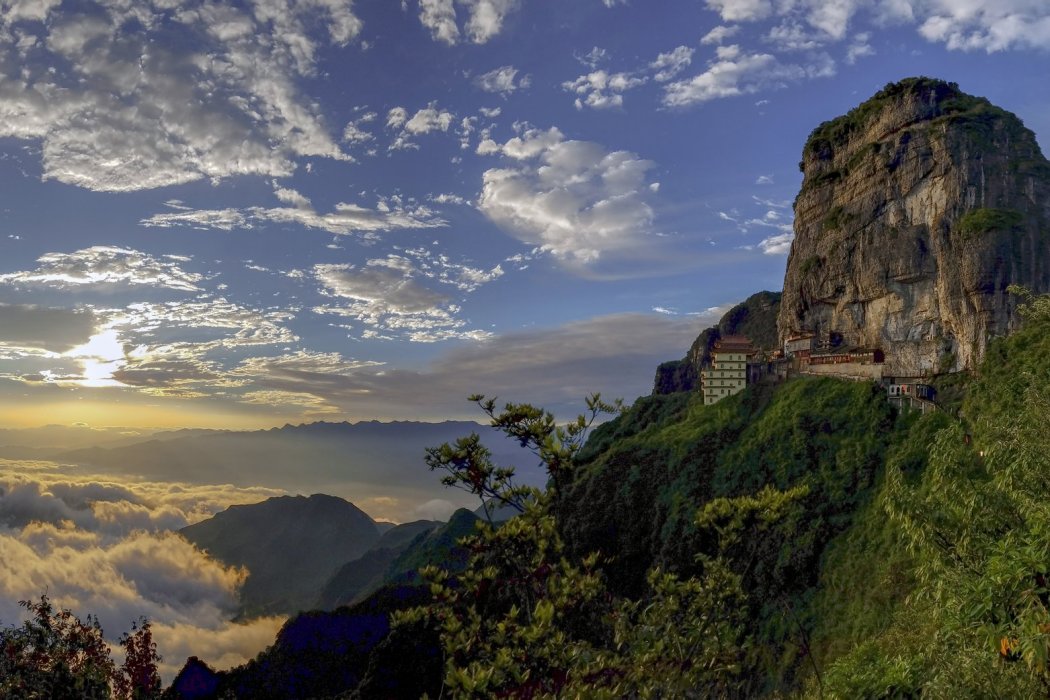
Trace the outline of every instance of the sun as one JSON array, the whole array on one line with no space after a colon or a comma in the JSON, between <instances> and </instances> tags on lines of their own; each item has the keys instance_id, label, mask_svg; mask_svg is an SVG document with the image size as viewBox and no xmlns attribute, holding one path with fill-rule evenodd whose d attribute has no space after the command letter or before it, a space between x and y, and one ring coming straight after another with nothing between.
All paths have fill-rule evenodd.
<instances>
[{"instance_id":1,"label":"sun","mask_svg":"<svg viewBox=\"0 0 1050 700\"><path fill-rule=\"evenodd\" d=\"M95 388L108 387L122 387L126 385L114 378L114 373L123 367L127 361L124 347L116 330L109 329L95 334L85 343L68 350L63 356L74 360L81 366L82 376L68 381L78 386Z\"/></svg>"}]
</instances>

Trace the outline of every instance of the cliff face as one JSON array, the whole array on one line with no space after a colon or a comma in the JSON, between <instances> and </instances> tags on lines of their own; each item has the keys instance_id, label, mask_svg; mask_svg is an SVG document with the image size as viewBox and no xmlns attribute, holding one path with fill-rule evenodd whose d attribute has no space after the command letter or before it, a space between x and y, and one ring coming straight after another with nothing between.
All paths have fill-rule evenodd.
<instances>
[{"instance_id":1,"label":"cliff face","mask_svg":"<svg viewBox=\"0 0 1050 700\"><path fill-rule=\"evenodd\" d=\"M777 319L780 306L780 293L765 291L754 294L725 313L716 326L704 330L693 343L683 360L664 362L657 368L653 393L658 395L693 390L699 386L699 373L702 368L710 364L711 352L715 342L725 335L744 335L750 338L756 348L772 350L778 346L777 329Z\"/></svg>"},{"instance_id":2,"label":"cliff face","mask_svg":"<svg viewBox=\"0 0 1050 700\"><path fill-rule=\"evenodd\" d=\"M1016 327L1016 299L1006 292L1007 285L1020 284L1040 293L1050 290L1050 168L1033 135L1018 118L982 99L963 94L956 85L920 77L892 84L846 115L817 127L805 145L801 166L805 177L795 204L795 238L789 258L778 322L780 339L805 331L841 333L845 344L885 349L889 371L905 374L951 371L977 366L989 338L1004 335Z\"/></svg>"}]
</instances>

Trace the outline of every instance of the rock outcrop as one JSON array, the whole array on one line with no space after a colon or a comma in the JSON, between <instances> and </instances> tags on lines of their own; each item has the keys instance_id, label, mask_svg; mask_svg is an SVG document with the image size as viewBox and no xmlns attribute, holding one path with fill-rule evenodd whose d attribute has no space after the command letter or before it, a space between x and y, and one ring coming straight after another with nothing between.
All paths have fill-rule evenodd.
<instances>
[{"instance_id":1,"label":"rock outcrop","mask_svg":"<svg viewBox=\"0 0 1050 700\"><path fill-rule=\"evenodd\" d=\"M667 394L698 389L700 370L711 363L711 351L715 342L725 335L746 335L756 348L770 350L778 347L777 324L781 293L763 291L753 295L724 314L717 325L701 332L683 359L663 363L657 367L653 394Z\"/></svg>"},{"instance_id":2,"label":"rock outcrop","mask_svg":"<svg viewBox=\"0 0 1050 700\"><path fill-rule=\"evenodd\" d=\"M840 334L847 345L883 348L889 371L904 374L954 371L977 366L990 339L1015 329L1017 299L1006 291L1009 284L1020 284L1040 293L1050 290L1050 167L1032 134L1015 115L960 91L956 84L925 78L912 78L890 85L847 114L817 127L806 143L801 164L805 179L795 203L795 237L788 263L778 321L780 339L805 331Z\"/></svg>"}]
</instances>

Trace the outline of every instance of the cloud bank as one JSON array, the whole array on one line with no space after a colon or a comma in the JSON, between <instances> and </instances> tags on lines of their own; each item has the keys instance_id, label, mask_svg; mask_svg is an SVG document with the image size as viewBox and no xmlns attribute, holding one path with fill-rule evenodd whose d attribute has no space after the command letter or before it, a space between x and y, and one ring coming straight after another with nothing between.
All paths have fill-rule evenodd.
<instances>
[{"instance_id":1,"label":"cloud bank","mask_svg":"<svg viewBox=\"0 0 1050 700\"><path fill-rule=\"evenodd\" d=\"M240 624L229 621L237 605L237 592L247 573L215 562L171 530L202 519L232 504L255 502L284 492L271 489L125 481L81 472L49 462L16 462L0 459L0 558L6 563L0 571L0 622L10 625L23 617L17 602L47 592L57 606L69 608L79 615L97 615L111 642L143 614L154 623L154 636L165 662L161 669L169 681L189 653L198 654L223 668L245 661L270 643L282 620L270 617Z\"/></svg>"}]
</instances>

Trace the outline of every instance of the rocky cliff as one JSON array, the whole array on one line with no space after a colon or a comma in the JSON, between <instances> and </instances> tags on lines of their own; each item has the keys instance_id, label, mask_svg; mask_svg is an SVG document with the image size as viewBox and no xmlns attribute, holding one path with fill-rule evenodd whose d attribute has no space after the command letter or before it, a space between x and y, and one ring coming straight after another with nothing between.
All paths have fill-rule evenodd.
<instances>
[{"instance_id":1,"label":"rocky cliff","mask_svg":"<svg viewBox=\"0 0 1050 700\"><path fill-rule=\"evenodd\" d=\"M953 371L976 366L990 337L1004 335L1016 326L1016 299L1005 290L1009 284L1021 284L1041 293L1050 290L1050 167L1030 130L1014 115L959 90L956 84L925 78L914 78L891 84L852 111L815 129L806 143L800 165L805 177L795 204L795 238L789 258L778 322L781 340L799 332L841 333L845 344L884 348L891 371L905 373Z\"/></svg>"},{"instance_id":2,"label":"rocky cliff","mask_svg":"<svg viewBox=\"0 0 1050 700\"><path fill-rule=\"evenodd\" d=\"M711 363L711 351L715 342L725 335L746 335L757 348L772 350L778 346L777 323L781 294L774 292L764 291L755 294L726 312L717 325L701 332L683 359L663 363L657 368L653 393L658 395L698 389L700 370Z\"/></svg>"}]
</instances>

